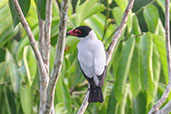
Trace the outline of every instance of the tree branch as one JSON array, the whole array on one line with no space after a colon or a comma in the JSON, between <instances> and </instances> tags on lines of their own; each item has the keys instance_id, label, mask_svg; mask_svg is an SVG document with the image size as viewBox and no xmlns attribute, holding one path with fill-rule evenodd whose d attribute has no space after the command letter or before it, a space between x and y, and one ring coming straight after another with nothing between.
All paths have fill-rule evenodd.
<instances>
[{"instance_id":1,"label":"tree branch","mask_svg":"<svg viewBox=\"0 0 171 114\"><path fill-rule=\"evenodd\" d=\"M53 104L54 100L54 96L56 84L58 80L62 66L63 58L64 54L65 42L66 32L67 26L68 10L68 0L63 0L61 5L60 16L60 21L61 19L59 26L59 32L57 45L56 54L54 65L51 75L50 81L48 86L47 97L46 105L44 110L44 114L48 114L52 113Z\"/></svg>"},{"instance_id":2,"label":"tree branch","mask_svg":"<svg viewBox=\"0 0 171 114\"><path fill-rule=\"evenodd\" d=\"M45 68L43 62L40 52L36 44L36 42L33 34L31 30L29 25L26 20L20 6L18 2L18 0L12 0L14 6L17 12L17 14L20 20L22 25L24 28L28 36L30 43L31 46L33 50L36 57L37 63L38 61L39 68L41 75L45 74L46 72L45 73Z\"/></svg>"},{"instance_id":3,"label":"tree branch","mask_svg":"<svg viewBox=\"0 0 171 114\"><path fill-rule=\"evenodd\" d=\"M160 110L160 108L165 102L171 90L171 59L170 54L171 56L170 47L170 33L169 35L170 27L170 22L169 17L170 19L169 6L169 0L165 0L165 34L166 40L167 56L168 69L169 83L164 92L162 96L157 102L151 109L149 113L150 114L155 114L159 112L160 112L159 108ZM167 108L167 106L171 104L167 104L161 111L164 112L165 110L169 110ZM163 114L165 113L160 113Z\"/></svg>"},{"instance_id":4,"label":"tree branch","mask_svg":"<svg viewBox=\"0 0 171 114\"><path fill-rule=\"evenodd\" d=\"M51 33L51 28L52 14L52 0L47 0L46 3L46 16L45 20L44 33L44 47L45 47L43 51L43 56L42 54L44 62L46 66L46 70L49 76L49 65L50 53L51 43L50 45Z\"/></svg>"},{"instance_id":5,"label":"tree branch","mask_svg":"<svg viewBox=\"0 0 171 114\"><path fill-rule=\"evenodd\" d=\"M126 25L127 19L128 19L128 15L132 8L134 3L134 0L129 0L129 2L125 11L122 18L121 24L120 24L118 29L114 35L111 43L108 49L107 54L107 66L111 60L113 52L116 46L123 31ZM83 114L85 111L88 105L88 101L89 91L88 91L80 108L77 113L78 114Z\"/></svg>"}]
</instances>

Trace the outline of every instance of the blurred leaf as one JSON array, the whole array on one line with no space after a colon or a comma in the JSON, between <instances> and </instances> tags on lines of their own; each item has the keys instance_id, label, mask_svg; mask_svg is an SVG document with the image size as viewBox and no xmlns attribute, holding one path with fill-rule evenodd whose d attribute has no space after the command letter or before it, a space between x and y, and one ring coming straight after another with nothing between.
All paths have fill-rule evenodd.
<instances>
[{"instance_id":1,"label":"blurred leaf","mask_svg":"<svg viewBox=\"0 0 171 114\"><path fill-rule=\"evenodd\" d=\"M143 91L146 91L147 93L147 104L151 102L153 98L155 93L154 92L154 86L155 88L154 83L155 83L154 81L154 77L152 63L153 46L152 36L151 33L150 34L149 32L142 36L142 37L140 41L140 54L141 54L140 58L141 62L140 61L141 65L141 83Z\"/></svg>"},{"instance_id":2,"label":"blurred leaf","mask_svg":"<svg viewBox=\"0 0 171 114\"><path fill-rule=\"evenodd\" d=\"M14 27L20 22L20 18L19 20L18 15L16 9L14 8L12 0L9 0L9 5L11 12L13 20ZM25 16L26 16L29 10L30 6L30 0L25 0L27 1L22 0L18 0L19 3L21 8L24 15Z\"/></svg>"},{"instance_id":3,"label":"blurred leaf","mask_svg":"<svg viewBox=\"0 0 171 114\"><path fill-rule=\"evenodd\" d=\"M139 44L137 43L136 42L133 55L131 65L129 74L129 78L130 86L133 97L134 98L137 96L141 89L141 85L140 80L141 77L139 76L141 75L140 72L140 57L139 48Z\"/></svg>"},{"instance_id":4,"label":"blurred leaf","mask_svg":"<svg viewBox=\"0 0 171 114\"><path fill-rule=\"evenodd\" d=\"M61 103L60 103L56 105L55 108L55 114L67 114L67 112L64 108L64 105Z\"/></svg>"},{"instance_id":5,"label":"blurred leaf","mask_svg":"<svg viewBox=\"0 0 171 114\"><path fill-rule=\"evenodd\" d=\"M168 76L167 61L167 55L166 51L165 38L159 35L157 35L153 34L153 40L156 46L159 53L160 59L162 64L162 68L163 70L166 83L168 83Z\"/></svg>"},{"instance_id":6,"label":"blurred leaf","mask_svg":"<svg viewBox=\"0 0 171 114\"><path fill-rule=\"evenodd\" d=\"M122 54L119 61L120 61L119 64L116 75L116 81L114 85L114 94L118 102L120 102L123 97L123 96L125 89L126 80L128 75L131 62L134 49L135 43L135 39L133 38L128 39L125 43L126 43L126 44L123 49Z\"/></svg>"},{"instance_id":7,"label":"blurred leaf","mask_svg":"<svg viewBox=\"0 0 171 114\"><path fill-rule=\"evenodd\" d=\"M139 35L141 33L141 29L140 28L138 19L136 15L134 15L133 18L133 25L132 29L133 27L133 32L135 35Z\"/></svg>"},{"instance_id":8,"label":"blurred leaf","mask_svg":"<svg viewBox=\"0 0 171 114\"><path fill-rule=\"evenodd\" d=\"M145 20L149 30L150 31L154 33L156 31L157 23L158 25L158 20L159 16L157 8L153 5L149 5L144 9L143 13Z\"/></svg>"},{"instance_id":9,"label":"blurred leaf","mask_svg":"<svg viewBox=\"0 0 171 114\"><path fill-rule=\"evenodd\" d=\"M123 13L126 8L128 3L128 0L115 0L115 1L117 4L122 10Z\"/></svg>"},{"instance_id":10,"label":"blurred leaf","mask_svg":"<svg viewBox=\"0 0 171 114\"><path fill-rule=\"evenodd\" d=\"M117 101L114 96L114 88L113 88L110 93L109 100L108 101L108 105L107 114L114 114L116 107Z\"/></svg>"},{"instance_id":11,"label":"blurred leaf","mask_svg":"<svg viewBox=\"0 0 171 114\"><path fill-rule=\"evenodd\" d=\"M37 64L35 56L31 47L30 46L26 46L24 49L23 56L24 63L27 74L27 76L30 86L32 83L32 81L36 75L37 69Z\"/></svg>"},{"instance_id":12,"label":"blurred leaf","mask_svg":"<svg viewBox=\"0 0 171 114\"><path fill-rule=\"evenodd\" d=\"M123 12L122 14L122 10L118 7L116 7L112 10L114 11L112 12L117 25L119 26L121 22Z\"/></svg>"},{"instance_id":13,"label":"blurred leaf","mask_svg":"<svg viewBox=\"0 0 171 114\"><path fill-rule=\"evenodd\" d=\"M33 98L32 100L33 94L32 87L29 87L31 86L21 84L20 89L20 94L21 104L24 114L33 114L32 109L33 105L32 101L33 103Z\"/></svg>"},{"instance_id":14,"label":"blurred leaf","mask_svg":"<svg viewBox=\"0 0 171 114\"><path fill-rule=\"evenodd\" d=\"M133 114L146 114L147 113L146 106L146 96L141 92L140 92L137 97L133 100L133 109L132 107L133 111Z\"/></svg>"},{"instance_id":15,"label":"blurred leaf","mask_svg":"<svg viewBox=\"0 0 171 114\"><path fill-rule=\"evenodd\" d=\"M159 53L155 44L153 46L153 55L152 60L153 74L154 77L153 78L154 89L153 92L153 97L155 97L157 93L158 87L159 78L160 78L161 65ZM149 100L147 101L149 102L153 100L151 99Z\"/></svg>"},{"instance_id":16,"label":"blurred leaf","mask_svg":"<svg viewBox=\"0 0 171 114\"><path fill-rule=\"evenodd\" d=\"M9 70L10 78L12 83L13 91L16 93L18 93L20 89L20 79L17 69L18 71L16 64L14 62L10 62L8 68L9 66Z\"/></svg>"},{"instance_id":17,"label":"blurred leaf","mask_svg":"<svg viewBox=\"0 0 171 114\"><path fill-rule=\"evenodd\" d=\"M104 10L104 5L102 4L97 3L97 0L86 0L86 2L85 2L81 5L77 4L76 11L78 18L77 25L78 23L78 25L82 23L82 21L83 21L87 18L91 16L96 13L100 12Z\"/></svg>"},{"instance_id":18,"label":"blurred leaf","mask_svg":"<svg viewBox=\"0 0 171 114\"><path fill-rule=\"evenodd\" d=\"M45 18L46 14L45 16L46 10L46 0L36 0L37 10L38 8L38 14L39 14L41 19L44 20L45 20Z\"/></svg>"}]
</instances>

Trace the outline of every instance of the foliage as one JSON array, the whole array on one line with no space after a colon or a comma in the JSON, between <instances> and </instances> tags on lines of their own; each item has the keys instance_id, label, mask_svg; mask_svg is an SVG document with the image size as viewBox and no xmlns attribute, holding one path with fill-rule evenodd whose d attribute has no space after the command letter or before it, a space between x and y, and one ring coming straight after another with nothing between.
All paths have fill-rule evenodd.
<instances>
[{"instance_id":1,"label":"foliage","mask_svg":"<svg viewBox=\"0 0 171 114\"><path fill-rule=\"evenodd\" d=\"M151 107L162 94L168 82L167 64L164 31L164 0L136 0L133 10L128 19L127 26L113 55L112 60L108 67L107 76L103 88L103 92L105 100L104 103L89 104L86 114L96 113L111 114L144 114L148 112ZM31 48L26 34L20 24L18 24L19 21L11 2L6 0L1 0L0 3L0 53L0 100L1 104L0 111L1 114L34 114L38 113L39 101L39 75L35 56ZM69 8L69 15L68 30L80 25L88 25L93 28L97 35L103 42L106 50L110 43L113 35L121 21L122 14L127 5L128 1L126 0L106 0L77 0L70 2ZM87 87L87 83L81 73L77 59L76 43L77 44L79 40L71 36L68 36L66 42L66 47L64 61L60 78L57 84L55 98L55 109L57 114L69 114L76 113L80 106L84 97ZM45 0L41 3L40 0L27 0L28 4L22 3L23 1L19 0L21 6L27 20L37 41L39 32L38 27L38 21L36 13L37 8L41 18L45 19ZM58 35L59 13L58 6L54 0L53 3L53 14L51 40L50 70L52 68L55 56L56 39Z\"/></svg>"}]
</instances>

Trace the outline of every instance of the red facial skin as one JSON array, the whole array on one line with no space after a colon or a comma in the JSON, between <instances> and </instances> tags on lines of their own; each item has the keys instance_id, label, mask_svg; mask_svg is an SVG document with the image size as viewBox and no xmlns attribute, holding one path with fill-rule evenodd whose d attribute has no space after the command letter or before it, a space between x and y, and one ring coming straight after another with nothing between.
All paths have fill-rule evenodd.
<instances>
[{"instance_id":1,"label":"red facial skin","mask_svg":"<svg viewBox=\"0 0 171 114\"><path fill-rule=\"evenodd\" d=\"M77 29L76 30L72 30L67 32L67 35L77 36L81 34L81 31Z\"/></svg>"}]
</instances>

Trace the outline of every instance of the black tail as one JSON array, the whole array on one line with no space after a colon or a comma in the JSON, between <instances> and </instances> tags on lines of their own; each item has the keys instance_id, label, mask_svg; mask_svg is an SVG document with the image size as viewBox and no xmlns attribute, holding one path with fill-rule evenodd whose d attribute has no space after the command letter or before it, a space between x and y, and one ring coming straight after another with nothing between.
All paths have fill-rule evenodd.
<instances>
[{"instance_id":1,"label":"black tail","mask_svg":"<svg viewBox=\"0 0 171 114\"><path fill-rule=\"evenodd\" d=\"M94 87L90 85L90 92L88 101L89 103L96 102L101 102L102 104L103 100L103 96L101 88L97 86Z\"/></svg>"}]
</instances>

